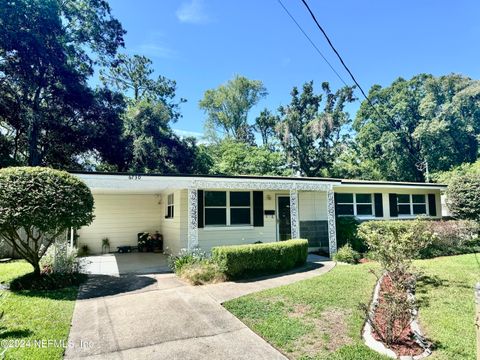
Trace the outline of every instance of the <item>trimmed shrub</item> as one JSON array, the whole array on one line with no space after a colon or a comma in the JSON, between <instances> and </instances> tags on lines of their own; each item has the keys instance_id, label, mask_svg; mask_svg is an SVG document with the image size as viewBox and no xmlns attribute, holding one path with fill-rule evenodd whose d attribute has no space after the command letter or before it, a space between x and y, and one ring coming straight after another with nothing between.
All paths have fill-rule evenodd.
<instances>
[{"instance_id":1,"label":"trimmed shrub","mask_svg":"<svg viewBox=\"0 0 480 360\"><path fill-rule=\"evenodd\" d=\"M333 257L334 260L340 262L348 263L350 264L354 264L358 263L361 257L360 253L354 250L350 244L346 244L339 249L338 250Z\"/></svg>"},{"instance_id":2,"label":"trimmed shrub","mask_svg":"<svg viewBox=\"0 0 480 360\"><path fill-rule=\"evenodd\" d=\"M38 277L40 273L40 261L50 245L70 228L76 229L91 223L93 219L93 213L94 199L87 185L78 178L66 172L42 167L13 167L0 170L0 238L4 239L17 253L34 267L34 272Z\"/></svg>"},{"instance_id":3,"label":"trimmed shrub","mask_svg":"<svg viewBox=\"0 0 480 360\"><path fill-rule=\"evenodd\" d=\"M455 177L451 180L447 189L447 204L449 209L455 217L462 219L467 219L479 221L480 219L480 174L472 174L470 175L466 175Z\"/></svg>"},{"instance_id":4,"label":"trimmed shrub","mask_svg":"<svg viewBox=\"0 0 480 360\"><path fill-rule=\"evenodd\" d=\"M271 273L282 272L304 264L306 261L308 253L308 241L303 239L295 239L286 241L271 243L231 246L214 247L212 250L212 258L222 266L228 278L234 279L249 276Z\"/></svg>"},{"instance_id":5,"label":"trimmed shrub","mask_svg":"<svg viewBox=\"0 0 480 360\"><path fill-rule=\"evenodd\" d=\"M210 260L204 260L199 262L187 264L184 265L179 272L179 276L194 285L202 285L210 283L216 283L225 281L226 277L221 266L217 262Z\"/></svg>"},{"instance_id":6,"label":"trimmed shrub","mask_svg":"<svg viewBox=\"0 0 480 360\"><path fill-rule=\"evenodd\" d=\"M363 239L358 236L358 228L360 223L355 217L351 216L343 216L341 217L337 217L336 224L337 244L339 248L347 244L351 245L352 249L358 252L363 253L368 249Z\"/></svg>"},{"instance_id":7,"label":"trimmed shrub","mask_svg":"<svg viewBox=\"0 0 480 360\"><path fill-rule=\"evenodd\" d=\"M434 235L431 244L424 249L420 251L420 258L431 258L441 256L459 255L462 254L480 252L480 240L479 236L480 228L480 224L474 221L468 220L451 220L445 221L427 221L426 224L428 230Z\"/></svg>"}]
</instances>

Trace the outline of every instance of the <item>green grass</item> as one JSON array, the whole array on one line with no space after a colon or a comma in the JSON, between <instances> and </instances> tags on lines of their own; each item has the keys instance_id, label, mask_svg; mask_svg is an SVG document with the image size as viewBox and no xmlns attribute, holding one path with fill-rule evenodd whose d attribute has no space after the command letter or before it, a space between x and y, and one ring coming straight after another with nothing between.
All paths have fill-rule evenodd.
<instances>
[{"instance_id":1,"label":"green grass","mask_svg":"<svg viewBox=\"0 0 480 360\"><path fill-rule=\"evenodd\" d=\"M0 292L3 296L0 300L0 307L5 313L4 317L0 324L0 341L7 340L18 340L27 346L29 339L32 346L34 340L59 340L67 343L71 320L78 289L74 286L65 289L50 291L24 291L14 292L4 290ZM34 347L12 348L7 350L5 359L59 359L63 357L64 347L52 346L42 348ZM32 267L24 261L16 261L8 263L0 263L0 283L7 283L16 278L32 271Z\"/></svg>"},{"instance_id":2,"label":"green grass","mask_svg":"<svg viewBox=\"0 0 480 360\"><path fill-rule=\"evenodd\" d=\"M473 289L476 282L480 281L480 268L476 261L475 254L469 254L459 256L443 257L415 262L415 266L427 276L427 280L418 282L417 291L417 297L420 302L420 323L425 333L438 347L431 359L476 359L476 350L474 290Z\"/></svg>"},{"instance_id":3,"label":"green grass","mask_svg":"<svg viewBox=\"0 0 480 360\"><path fill-rule=\"evenodd\" d=\"M365 347L361 338L361 331L364 320L363 315L358 308L358 303L368 303L371 299L375 278L368 270L377 267L374 263L360 265L338 265L331 271L321 276L290 285L253 294L225 303L225 307L257 333L285 354L292 359L387 359ZM432 359L475 359L475 340L473 286L480 276L474 255L462 255L415 262L416 269L422 269L426 278L418 283L417 293L422 306L420 310L420 321L426 334L438 347L434 352Z\"/></svg>"}]
</instances>

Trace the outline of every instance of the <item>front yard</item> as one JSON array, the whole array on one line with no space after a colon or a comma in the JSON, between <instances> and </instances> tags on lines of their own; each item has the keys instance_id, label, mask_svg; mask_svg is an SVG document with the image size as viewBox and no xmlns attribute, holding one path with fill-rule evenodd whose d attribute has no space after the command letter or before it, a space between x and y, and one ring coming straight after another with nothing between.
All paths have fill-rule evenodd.
<instances>
[{"instance_id":1,"label":"front yard","mask_svg":"<svg viewBox=\"0 0 480 360\"><path fill-rule=\"evenodd\" d=\"M64 348L67 344L69 330L78 288L70 287L61 290L39 291L20 291L16 292L1 290L0 307L5 313L4 317L0 324L0 342L3 347L6 343L14 347L7 350L5 359L62 359ZM32 271L32 267L24 261L15 261L0 264L0 284L5 284L18 277ZM50 343L45 342L50 339ZM0 353L4 349L0 348Z\"/></svg>"},{"instance_id":2,"label":"front yard","mask_svg":"<svg viewBox=\"0 0 480 360\"><path fill-rule=\"evenodd\" d=\"M372 294L375 278L369 271L375 264L339 265L330 272L321 276L290 285L250 295L224 303L225 307L261 336L292 359L386 359L367 348L362 342L361 333L364 317L356 305L369 302ZM414 266L425 274L423 278L418 284L417 295L421 303L420 322L428 338L434 342L437 348L432 355L432 359L476 359L473 291L474 285L480 278L480 270L474 254L465 255L416 261Z\"/></svg>"}]
</instances>

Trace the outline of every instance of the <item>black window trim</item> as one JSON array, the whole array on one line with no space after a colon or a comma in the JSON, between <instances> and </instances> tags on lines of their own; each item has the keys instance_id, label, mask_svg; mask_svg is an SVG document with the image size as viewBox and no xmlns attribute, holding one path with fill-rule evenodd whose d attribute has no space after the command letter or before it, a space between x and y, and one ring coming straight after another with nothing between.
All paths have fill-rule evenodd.
<instances>
[{"instance_id":1,"label":"black window trim","mask_svg":"<svg viewBox=\"0 0 480 360\"><path fill-rule=\"evenodd\" d=\"M419 194L411 193L406 194L402 193L398 194L397 192L397 208L398 218L415 218L419 216L430 216L428 200L428 198L427 200L428 194L422 194L424 193ZM424 205L425 207L425 213L417 214L414 213L413 208L414 205ZM410 213L408 214L401 214L398 207L402 205L409 205ZM424 197L424 202L420 203L414 203L413 200L413 196L415 195L420 195ZM399 202L398 197L402 195L408 195L409 197L409 202L407 203L403 202Z\"/></svg>"},{"instance_id":2,"label":"black window trim","mask_svg":"<svg viewBox=\"0 0 480 360\"><path fill-rule=\"evenodd\" d=\"M352 194L353 199L351 200L354 201L350 203L342 202L338 201L336 205L353 205L353 209L354 211L353 215L343 214L337 214L337 216L342 217L349 217L353 216L359 219L371 219L375 218L375 206L374 195L373 193L361 192L347 192L343 193L344 192L336 194ZM360 215L356 214L358 213L357 205L371 205L371 209L372 213L369 215ZM364 195L370 195L370 202L368 203L357 203L356 196L357 194Z\"/></svg>"}]
</instances>

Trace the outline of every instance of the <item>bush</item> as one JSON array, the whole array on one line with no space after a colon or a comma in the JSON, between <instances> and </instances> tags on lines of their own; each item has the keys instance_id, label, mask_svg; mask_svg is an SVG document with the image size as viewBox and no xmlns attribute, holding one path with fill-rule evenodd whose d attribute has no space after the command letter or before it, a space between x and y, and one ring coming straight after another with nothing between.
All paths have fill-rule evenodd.
<instances>
[{"instance_id":1,"label":"bush","mask_svg":"<svg viewBox=\"0 0 480 360\"><path fill-rule=\"evenodd\" d=\"M332 258L336 261L343 262L351 264L357 264L361 257L360 253L354 250L350 244L345 244L347 245L342 246Z\"/></svg>"},{"instance_id":2,"label":"bush","mask_svg":"<svg viewBox=\"0 0 480 360\"><path fill-rule=\"evenodd\" d=\"M40 275L40 267L39 262L52 242L64 234L66 230L90 224L93 219L93 208L94 200L89 188L78 178L66 172L40 167L13 167L0 169L0 238L4 239L18 254L33 266L35 275Z\"/></svg>"},{"instance_id":3,"label":"bush","mask_svg":"<svg viewBox=\"0 0 480 360\"><path fill-rule=\"evenodd\" d=\"M426 248L432 241L433 235L427 226L427 222L422 220L402 221L371 221L363 223L359 226L358 235L364 239L370 250L374 252L374 256L380 263L385 270L395 276L403 277L408 270L412 259L419 257L420 251Z\"/></svg>"},{"instance_id":4,"label":"bush","mask_svg":"<svg viewBox=\"0 0 480 360\"><path fill-rule=\"evenodd\" d=\"M186 264L182 266L179 272L179 276L194 285L204 285L204 284L221 282L225 281L226 277L221 266L217 262L210 260L205 260L197 262Z\"/></svg>"},{"instance_id":5,"label":"bush","mask_svg":"<svg viewBox=\"0 0 480 360\"><path fill-rule=\"evenodd\" d=\"M477 222L469 220L451 220L445 221L430 221L426 222L427 229L434 235L431 244L424 249L420 251L420 258L431 258L441 256L459 255L469 253L480 252L480 240L479 238L480 226Z\"/></svg>"},{"instance_id":6,"label":"bush","mask_svg":"<svg viewBox=\"0 0 480 360\"><path fill-rule=\"evenodd\" d=\"M285 241L272 243L231 246L226 246L216 247L212 249L212 258L224 268L227 277L234 279L248 276L285 271L301 265L305 263L308 255L308 241L303 239Z\"/></svg>"},{"instance_id":7,"label":"bush","mask_svg":"<svg viewBox=\"0 0 480 360\"><path fill-rule=\"evenodd\" d=\"M362 253L366 251L367 249L365 242L358 235L358 227L360 223L354 216L350 216L341 217L337 217L336 222L337 241L338 247L342 247L343 245L350 244L353 249L358 252Z\"/></svg>"},{"instance_id":8,"label":"bush","mask_svg":"<svg viewBox=\"0 0 480 360\"><path fill-rule=\"evenodd\" d=\"M191 250L185 249L181 249L178 255L170 255L168 259L168 264L171 270L178 275L180 274L184 266L200 263L208 259L207 253L202 250L198 247L196 247Z\"/></svg>"},{"instance_id":9,"label":"bush","mask_svg":"<svg viewBox=\"0 0 480 360\"><path fill-rule=\"evenodd\" d=\"M76 249L61 243L62 240L57 242L50 246L46 253L40 262L42 274L50 274L54 273L65 274L73 274L79 272L79 263L77 257L77 253Z\"/></svg>"},{"instance_id":10,"label":"bush","mask_svg":"<svg viewBox=\"0 0 480 360\"><path fill-rule=\"evenodd\" d=\"M449 209L456 218L480 221L480 174L469 174L471 175L466 175L455 177L449 183L446 194L447 194L447 204Z\"/></svg>"}]
</instances>

